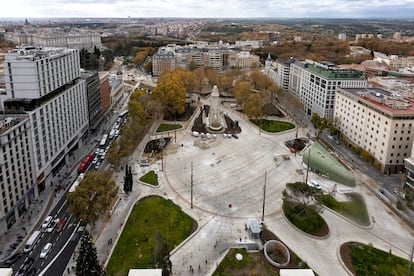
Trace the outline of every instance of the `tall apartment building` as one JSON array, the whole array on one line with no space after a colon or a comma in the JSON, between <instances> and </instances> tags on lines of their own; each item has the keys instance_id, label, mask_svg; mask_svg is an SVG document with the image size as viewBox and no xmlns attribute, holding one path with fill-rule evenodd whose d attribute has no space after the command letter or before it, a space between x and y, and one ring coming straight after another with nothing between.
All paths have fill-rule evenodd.
<instances>
[{"instance_id":1,"label":"tall apartment building","mask_svg":"<svg viewBox=\"0 0 414 276\"><path fill-rule=\"evenodd\" d=\"M293 62L295 62L295 59L291 58L292 59L284 60L278 59L277 62L277 67L276 84L280 87L285 91L288 91L289 83L290 71L290 67Z\"/></svg>"},{"instance_id":2,"label":"tall apartment building","mask_svg":"<svg viewBox=\"0 0 414 276\"><path fill-rule=\"evenodd\" d=\"M380 165L380 170L384 173L397 173L404 170L404 160L411 155L414 137L413 133L414 129L414 100L404 98L399 95L382 89L376 88L354 89L338 88L336 93L334 117L334 123L344 137L351 143L362 148L371 154Z\"/></svg>"},{"instance_id":3,"label":"tall apartment building","mask_svg":"<svg viewBox=\"0 0 414 276\"><path fill-rule=\"evenodd\" d=\"M323 63L313 63L305 64L301 73L299 98L304 105L305 112L309 115L316 112L323 118L332 118L334 110L335 94L337 87L346 88L365 88L367 83L365 78L357 71L350 69L344 69L336 67L334 64L325 62Z\"/></svg>"},{"instance_id":4,"label":"tall apartment building","mask_svg":"<svg viewBox=\"0 0 414 276\"><path fill-rule=\"evenodd\" d=\"M0 153L0 191L0 231L7 231L28 208L30 203L38 196L38 189L36 183L36 178L32 145L32 134L29 116L24 113L4 113L0 115Z\"/></svg>"},{"instance_id":5,"label":"tall apartment building","mask_svg":"<svg viewBox=\"0 0 414 276\"><path fill-rule=\"evenodd\" d=\"M32 160L35 171L34 181L40 193L46 185L57 184L52 182L52 178L66 162L67 154L72 150L81 146L80 139L88 131L88 102L85 81L81 79L79 51L74 49L31 47L21 47L6 54L4 63L5 79L8 98L3 102L6 112L23 112L27 114L33 153ZM16 166L16 174L21 173Z\"/></svg>"},{"instance_id":6,"label":"tall apartment building","mask_svg":"<svg viewBox=\"0 0 414 276\"><path fill-rule=\"evenodd\" d=\"M162 72L163 71L167 69L170 70L174 70L176 65L174 52L170 51L164 52L166 51L160 51L154 55L152 61L152 70L153 76L159 77Z\"/></svg>"},{"instance_id":7,"label":"tall apartment building","mask_svg":"<svg viewBox=\"0 0 414 276\"><path fill-rule=\"evenodd\" d=\"M101 106L101 101L100 82L98 72L94 71L94 72L85 71L81 73L81 78L85 80L86 84L87 95L88 103L89 127L92 130L96 130L103 118L103 114Z\"/></svg>"}]
</instances>

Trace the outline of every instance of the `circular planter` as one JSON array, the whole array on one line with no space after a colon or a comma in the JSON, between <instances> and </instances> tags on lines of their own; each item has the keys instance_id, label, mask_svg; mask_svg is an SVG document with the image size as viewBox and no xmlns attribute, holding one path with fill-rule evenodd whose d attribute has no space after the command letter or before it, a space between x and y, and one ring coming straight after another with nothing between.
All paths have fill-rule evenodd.
<instances>
[{"instance_id":1,"label":"circular planter","mask_svg":"<svg viewBox=\"0 0 414 276\"><path fill-rule=\"evenodd\" d=\"M289 264L290 260L290 253L288 249L285 245L278 241L274 240L270 240L265 243L264 248L264 253L265 257L269 263L276 267L282 268L287 266Z\"/></svg>"}]
</instances>

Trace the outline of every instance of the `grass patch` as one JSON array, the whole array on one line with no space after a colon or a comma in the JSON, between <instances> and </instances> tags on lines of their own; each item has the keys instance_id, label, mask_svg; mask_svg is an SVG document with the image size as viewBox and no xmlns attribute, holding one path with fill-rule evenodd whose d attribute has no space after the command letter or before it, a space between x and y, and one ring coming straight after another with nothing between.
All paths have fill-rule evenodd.
<instances>
[{"instance_id":1,"label":"grass patch","mask_svg":"<svg viewBox=\"0 0 414 276\"><path fill-rule=\"evenodd\" d=\"M158 185L158 178L156 173L152 170L143 175L138 179L143 182L151 185L156 186Z\"/></svg>"},{"instance_id":2,"label":"grass patch","mask_svg":"<svg viewBox=\"0 0 414 276\"><path fill-rule=\"evenodd\" d=\"M196 229L196 222L189 216L183 212L169 200L154 196L142 199L133 209L110 259L106 270L108 275L127 275L130 268L154 268L154 257L155 235L158 230L162 238L167 245L168 251L172 250L189 236Z\"/></svg>"},{"instance_id":3,"label":"grass patch","mask_svg":"<svg viewBox=\"0 0 414 276\"><path fill-rule=\"evenodd\" d=\"M182 127L182 125L178 124L160 124L157 130L155 131L158 132L162 132L169 131L179 129L183 128Z\"/></svg>"},{"instance_id":4,"label":"grass patch","mask_svg":"<svg viewBox=\"0 0 414 276\"><path fill-rule=\"evenodd\" d=\"M262 252L251 253L247 253L245 249L239 248L231 248L216 270L213 274L213 276L236 275L273 275L277 275L277 272L272 267L264 258ZM241 261L237 260L235 256L237 253L242 254L243 258Z\"/></svg>"},{"instance_id":5,"label":"grass patch","mask_svg":"<svg viewBox=\"0 0 414 276\"><path fill-rule=\"evenodd\" d=\"M321 203L333 210L339 213L361 225L365 226L369 226L370 222L368 212L364 201L362 197L355 193L347 194L351 201L341 202L337 201L335 198L330 195L326 194L321 197Z\"/></svg>"},{"instance_id":6,"label":"grass patch","mask_svg":"<svg viewBox=\"0 0 414 276\"><path fill-rule=\"evenodd\" d=\"M295 128L295 125L289 122L273 120L261 119L250 119L250 121L259 127L263 130L268 132L275 133L284 131Z\"/></svg>"},{"instance_id":7,"label":"grass patch","mask_svg":"<svg viewBox=\"0 0 414 276\"><path fill-rule=\"evenodd\" d=\"M396 275L394 276L403 275L407 275L409 261L402 258L393 255L388 252L383 251L367 245L356 243L349 243L345 245L349 246L350 256L352 264L352 267L356 275ZM414 274L414 265L411 269L411 274ZM343 258L346 256L342 256Z\"/></svg>"},{"instance_id":8,"label":"grass patch","mask_svg":"<svg viewBox=\"0 0 414 276\"><path fill-rule=\"evenodd\" d=\"M288 220L299 229L309 234L319 236L321 231L325 228L327 228L327 224L323 219L312 207L302 203L295 202L288 200L284 200L282 208L285 215Z\"/></svg>"}]
</instances>

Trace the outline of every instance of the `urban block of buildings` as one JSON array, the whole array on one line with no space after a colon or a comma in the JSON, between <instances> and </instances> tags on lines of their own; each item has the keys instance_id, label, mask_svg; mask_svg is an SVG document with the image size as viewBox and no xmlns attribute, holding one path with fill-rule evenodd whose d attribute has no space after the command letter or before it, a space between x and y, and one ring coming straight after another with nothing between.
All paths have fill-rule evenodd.
<instances>
[{"instance_id":1,"label":"urban block of buildings","mask_svg":"<svg viewBox=\"0 0 414 276\"><path fill-rule=\"evenodd\" d=\"M309 115L317 112L321 118L332 118L334 109L335 93L337 87L352 88L366 88L367 82L361 73L355 70L340 68L333 64L328 62L300 61L292 58L286 61L278 59L277 64L276 84L284 90L293 94L304 104L304 112Z\"/></svg>"},{"instance_id":2,"label":"urban block of buildings","mask_svg":"<svg viewBox=\"0 0 414 276\"><path fill-rule=\"evenodd\" d=\"M202 67L210 67L220 72L224 70L233 68L246 69L259 65L260 61L258 56L253 55L246 51L241 51L237 46L220 43L210 45L206 43L195 45L189 45L184 47L171 44L160 48L157 53L153 56L152 61L153 76L159 76L163 70L173 70L177 67L186 69Z\"/></svg>"},{"instance_id":3,"label":"urban block of buildings","mask_svg":"<svg viewBox=\"0 0 414 276\"><path fill-rule=\"evenodd\" d=\"M83 146L90 130L94 131L111 105L109 75L99 77L97 72L81 72L79 50L75 49L26 46L7 52L4 59L4 78L6 89L0 96L2 113L0 117L0 146L2 154L0 160L0 231L7 231L24 212L29 209L31 204L48 185L55 186L59 183L53 183L54 179L58 178L58 172L69 163L68 159L73 151Z\"/></svg>"}]
</instances>

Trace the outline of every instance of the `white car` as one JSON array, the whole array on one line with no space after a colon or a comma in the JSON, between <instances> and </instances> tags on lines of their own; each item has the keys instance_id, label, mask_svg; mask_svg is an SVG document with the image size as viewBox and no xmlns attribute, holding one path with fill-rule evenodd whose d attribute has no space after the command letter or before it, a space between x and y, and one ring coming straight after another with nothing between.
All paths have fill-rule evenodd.
<instances>
[{"instance_id":1,"label":"white car","mask_svg":"<svg viewBox=\"0 0 414 276\"><path fill-rule=\"evenodd\" d=\"M317 181L313 180L311 180L308 184L308 185L317 189L321 189L321 187Z\"/></svg>"},{"instance_id":2,"label":"white car","mask_svg":"<svg viewBox=\"0 0 414 276\"><path fill-rule=\"evenodd\" d=\"M52 243L47 243L41 251L40 255L40 259L41 258L43 259L47 257L48 253L49 253L52 246Z\"/></svg>"},{"instance_id":3,"label":"white car","mask_svg":"<svg viewBox=\"0 0 414 276\"><path fill-rule=\"evenodd\" d=\"M200 132L194 131L192 132L192 136L197 137L201 134L198 133Z\"/></svg>"},{"instance_id":4,"label":"white car","mask_svg":"<svg viewBox=\"0 0 414 276\"><path fill-rule=\"evenodd\" d=\"M52 220L52 216L47 216L42 224L42 228L47 228L51 222Z\"/></svg>"}]
</instances>

